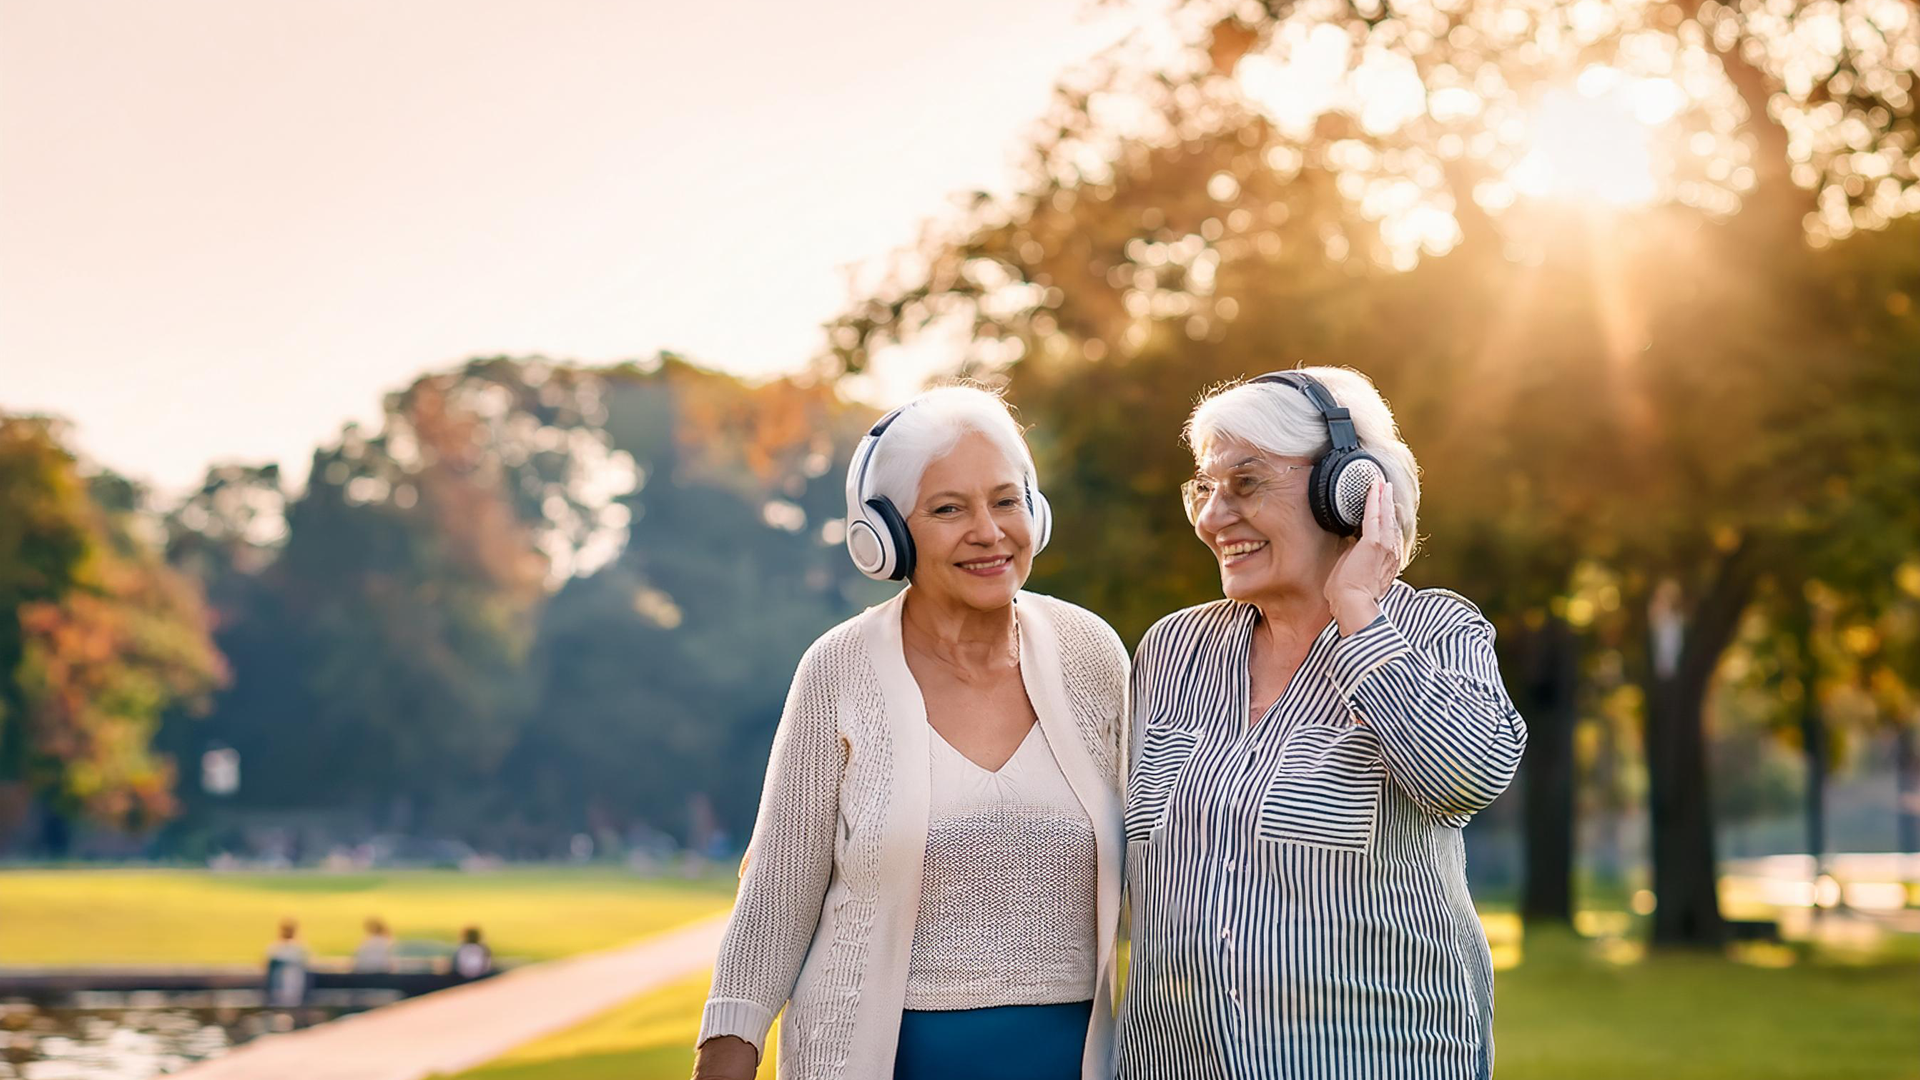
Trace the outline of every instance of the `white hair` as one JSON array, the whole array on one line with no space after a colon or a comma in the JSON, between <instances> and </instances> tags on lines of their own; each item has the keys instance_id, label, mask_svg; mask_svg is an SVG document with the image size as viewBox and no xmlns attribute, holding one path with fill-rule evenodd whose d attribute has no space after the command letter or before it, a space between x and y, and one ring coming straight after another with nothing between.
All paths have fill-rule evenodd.
<instances>
[{"instance_id":1,"label":"white hair","mask_svg":"<svg viewBox=\"0 0 1920 1080\"><path fill-rule=\"evenodd\" d=\"M937 459L952 451L964 435L974 431L986 437L1015 466L1030 489L1037 488L1036 470L1029 447L1007 404L998 393L972 385L948 385L926 391L904 405L898 418L884 431L872 462L871 493L888 498L905 515L918 500L920 483L927 468Z\"/></svg>"},{"instance_id":2,"label":"white hair","mask_svg":"<svg viewBox=\"0 0 1920 1080\"><path fill-rule=\"evenodd\" d=\"M1286 384L1240 382L1216 388L1203 396L1190 415L1182 435L1197 462L1218 442L1237 442L1276 456L1317 458L1332 448L1331 438L1325 418L1303 392ZM1347 367L1301 367L1296 370L1319 381L1339 404L1349 410L1361 448L1378 460L1394 492L1394 508L1402 535L1402 570L1412 560L1417 543L1417 517L1420 497L1418 465L1410 448L1401 439L1390 408L1368 377Z\"/></svg>"}]
</instances>

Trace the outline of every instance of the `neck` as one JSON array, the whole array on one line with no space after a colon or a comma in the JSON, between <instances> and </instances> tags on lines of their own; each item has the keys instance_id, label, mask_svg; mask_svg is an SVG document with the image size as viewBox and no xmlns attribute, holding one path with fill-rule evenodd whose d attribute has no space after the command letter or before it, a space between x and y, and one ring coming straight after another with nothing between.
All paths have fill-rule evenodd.
<instances>
[{"instance_id":1,"label":"neck","mask_svg":"<svg viewBox=\"0 0 1920 1080\"><path fill-rule=\"evenodd\" d=\"M1017 625L1012 603L998 608L983 610L909 586L905 594L902 621L903 642L906 646L963 669L976 670L998 668L1018 659L1012 648Z\"/></svg>"},{"instance_id":2,"label":"neck","mask_svg":"<svg viewBox=\"0 0 1920 1080\"><path fill-rule=\"evenodd\" d=\"M1326 597L1319 589L1302 589L1275 592L1249 600L1260 610L1261 619L1255 632L1266 637L1272 645L1287 647L1310 641L1317 637L1333 616Z\"/></svg>"}]
</instances>

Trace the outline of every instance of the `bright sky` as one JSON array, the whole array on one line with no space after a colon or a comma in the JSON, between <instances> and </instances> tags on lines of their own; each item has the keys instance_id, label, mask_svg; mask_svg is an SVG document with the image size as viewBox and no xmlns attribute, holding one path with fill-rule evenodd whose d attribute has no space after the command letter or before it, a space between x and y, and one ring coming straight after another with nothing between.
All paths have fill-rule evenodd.
<instances>
[{"instance_id":1,"label":"bright sky","mask_svg":"<svg viewBox=\"0 0 1920 1080\"><path fill-rule=\"evenodd\" d=\"M668 0L338 0L293 4L239 0L0 0L0 410L53 412L74 421L81 449L100 463L173 489L196 483L210 460L278 460L300 478L312 449L349 419L374 420L382 393L474 354L538 352L595 363L671 350L741 373L770 373L803 363L847 295L842 269L902 246L959 191L1007 186L1013 153L1059 72L1123 32L1122 15L1090 17L1085 0L982 0L935 6L886 0L675 2Z\"/></svg>"}]
</instances>

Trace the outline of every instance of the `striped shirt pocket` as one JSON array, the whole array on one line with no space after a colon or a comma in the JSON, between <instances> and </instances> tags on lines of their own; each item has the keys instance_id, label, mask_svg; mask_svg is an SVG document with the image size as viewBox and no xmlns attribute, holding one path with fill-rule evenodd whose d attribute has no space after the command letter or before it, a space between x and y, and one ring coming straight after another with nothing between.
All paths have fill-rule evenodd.
<instances>
[{"instance_id":1,"label":"striped shirt pocket","mask_svg":"<svg viewBox=\"0 0 1920 1080\"><path fill-rule=\"evenodd\" d=\"M1364 727L1348 725L1304 725L1287 734L1276 774L1264 792L1255 830L1260 839L1362 853L1370 848L1387 773L1375 734Z\"/></svg>"},{"instance_id":2,"label":"striped shirt pocket","mask_svg":"<svg viewBox=\"0 0 1920 1080\"><path fill-rule=\"evenodd\" d=\"M1130 776L1125 811L1125 835L1129 842L1148 839L1153 829L1161 822L1173 787L1193 754L1198 742L1198 731L1171 727L1150 727L1142 733L1140 754Z\"/></svg>"}]
</instances>

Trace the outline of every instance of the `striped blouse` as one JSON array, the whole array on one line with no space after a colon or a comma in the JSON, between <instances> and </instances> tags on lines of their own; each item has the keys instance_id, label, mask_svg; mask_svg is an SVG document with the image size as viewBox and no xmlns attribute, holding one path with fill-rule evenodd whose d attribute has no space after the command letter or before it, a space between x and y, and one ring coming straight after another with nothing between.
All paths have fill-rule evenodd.
<instances>
[{"instance_id":1,"label":"striped blouse","mask_svg":"<svg viewBox=\"0 0 1920 1080\"><path fill-rule=\"evenodd\" d=\"M1125 873L1132 933L1131 958L1119 1026L1119 1076L1124 1080L1236 1077L1291 1077L1336 1080L1481 1080L1492 1073L1492 970L1486 941L1468 893L1461 826L1505 789L1521 758L1526 731L1499 679L1490 624L1459 595L1394 583L1376 621L1343 640L1330 622L1281 696L1256 723L1248 725L1248 664L1257 608L1225 599L1178 612L1151 628L1135 653L1131 769L1127 792Z\"/></svg>"}]
</instances>

